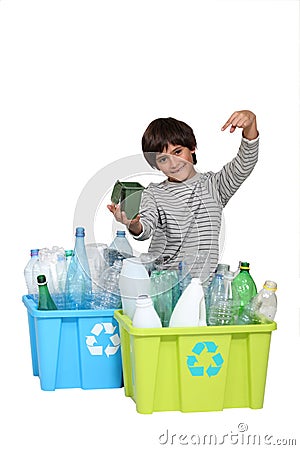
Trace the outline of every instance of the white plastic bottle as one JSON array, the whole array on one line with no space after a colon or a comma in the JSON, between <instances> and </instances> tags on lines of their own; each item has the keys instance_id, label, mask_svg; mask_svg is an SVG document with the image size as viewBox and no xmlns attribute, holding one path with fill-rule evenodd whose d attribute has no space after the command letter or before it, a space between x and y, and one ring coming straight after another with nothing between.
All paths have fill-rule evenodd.
<instances>
[{"instance_id":1,"label":"white plastic bottle","mask_svg":"<svg viewBox=\"0 0 300 450\"><path fill-rule=\"evenodd\" d=\"M119 285L122 302L123 313L127 315L132 319L135 311L136 305L136 298L140 295L150 295L150 280L149 275L147 270L141 261L139 257L131 257L123 260L122 268L119 279Z\"/></svg>"},{"instance_id":2,"label":"white plastic bottle","mask_svg":"<svg viewBox=\"0 0 300 450\"><path fill-rule=\"evenodd\" d=\"M27 288L28 294L37 294L38 292L38 288L36 280L33 279L33 274L32 270L33 266L37 260L38 258L38 254L39 250L37 249L32 249L30 252L31 257L27 264L26 265L24 271L24 275Z\"/></svg>"},{"instance_id":3,"label":"white plastic bottle","mask_svg":"<svg viewBox=\"0 0 300 450\"><path fill-rule=\"evenodd\" d=\"M149 295L139 295L136 300L136 307L132 322L133 327L144 328L161 328L162 326L161 321L153 305L153 301Z\"/></svg>"},{"instance_id":4,"label":"white plastic bottle","mask_svg":"<svg viewBox=\"0 0 300 450\"><path fill-rule=\"evenodd\" d=\"M186 288L179 299L173 311L172 315L170 319L169 327L188 327L193 326L206 325L206 316L205 309L204 294L202 286L199 278L192 278L191 282ZM201 317L199 316L201 311Z\"/></svg>"}]
</instances>

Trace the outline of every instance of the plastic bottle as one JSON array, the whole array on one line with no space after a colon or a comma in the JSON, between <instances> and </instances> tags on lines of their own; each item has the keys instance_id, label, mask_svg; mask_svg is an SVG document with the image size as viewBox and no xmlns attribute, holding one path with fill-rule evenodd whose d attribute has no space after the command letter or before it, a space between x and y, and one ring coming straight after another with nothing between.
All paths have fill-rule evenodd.
<instances>
[{"instance_id":1,"label":"plastic bottle","mask_svg":"<svg viewBox=\"0 0 300 450\"><path fill-rule=\"evenodd\" d=\"M85 236L85 229L82 227L76 227L74 252L67 273L65 293L66 293L66 309L79 309L86 308L87 303L91 298L92 288L90 272L86 251L84 238Z\"/></svg>"},{"instance_id":2,"label":"plastic bottle","mask_svg":"<svg viewBox=\"0 0 300 450\"><path fill-rule=\"evenodd\" d=\"M100 277L100 281L99 282L101 290L101 300L100 300L102 308L120 308L122 303L121 300L121 296L119 286L119 280L120 274L122 267L122 260L116 260L113 265L109 267L103 271Z\"/></svg>"},{"instance_id":3,"label":"plastic bottle","mask_svg":"<svg viewBox=\"0 0 300 450\"><path fill-rule=\"evenodd\" d=\"M161 321L153 305L153 301L149 295L139 295L136 300L136 305L135 312L133 317L132 322L133 327L144 328L161 328L162 326Z\"/></svg>"},{"instance_id":4,"label":"plastic bottle","mask_svg":"<svg viewBox=\"0 0 300 450\"><path fill-rule=\"evenodd\" d=\"M51 250L48 248L43 248L39 250L38 258L37 259L33 265L32 270L32 276L33 280L36 280L38 275L43 274L45 275L47 280L47 284L50 294L52 295L54 291L51 274L50 267L50 260Z\"/></svg>"},{"instance_id":5,"label":"plastic bottle","mask_svg":"<svg viewBox=\"0 0 300 450\"><path fill-rule=\"evenodd\" d=\"M131 257L123 260L122 267L119 279L119 285L122 301L123 313L127 315L132 319L135 311L136 303L136 298L140 295L150 295L150 280L148 272L144 265L138 257Z\"/></svg>"},{"instance_id":6,"label":"plastic bottle","mask_svg":"<svg viewBox=\"0 0 300 450\"><path fill-rule=\"evenodd\" d=\"M179 262L178 267L178 278L179 280L180 296L186 288L190 283L192 278L192 276L190 272L188 264L183 260Z\"/></svg>"},{"instance_id":7,"label":"plastic bottle","mask_svg":"<svg viewBox=\"0 0 300 450\"><path fill-rule=\"evenodd\" d=\"M265 323L269 321L273 321L276 314L277 306L277 299L276 295L277 285L274 281L266 280L264 284L262 289L257 293L245 307L239 319L239 324L252 324Z\"/></svg>"},{"instance_id":8,"label":"plastic bottle","mask_svg":"<svg viewBox=\"0 0 300 450\"><path fill-rule=\"evenodd\" d=\"M200 318L200 306L202 301L204 304L204 294L202 286L200 282L199 278L192 278L191 282L186 288L180 297L175 307L170 319L169 327L182 327L199 326L199 322L201 319L201 324L206 324L205 315L206 317L205 311L201 309L203 317Z\"/></svg>"},{"instance_id":9,"label":"plastic bottle","mask_svg":"<svg viewBox=\"0 0 300 450\"><path fill-rule=\"evenodd\" d=\"M210 303L208 314L208 325L215 326L225 325L229 325L233 324L232 306L233 306L232 298L230 298L230 292L228 292L228 286L225 285L224 280L224 275L216 273L214 283L211 290Z\"/></svg>"},{"instance_id":10,"label":"plastic bottle","mask_svg":"<svg viewBox=\"0 0 300 450\"><path fill-rule=\"evenodd\" d=\"M38 289L39 291L38 306L38 310L57 310L57 307L50 294L48 289L47 282L45 275L39 275L37 278Z\"/></svg>"},{"instance_id":11,"label":"plastic bottle","mask_svg":"<svg viewBox=\"0 0 300 450\"><path fill-rule=\"evenodd\" d=\"M66 266L68 271L68 268L70 264L73 254L74 253L73 250L65 250Z\"/></svg>"},{"instance_id":12,"label":"plastic bottle","mask_svg":"<svg viewBox=\"0 0 300 450\"><path fill-rule=\"evenodd\" d=\"M173 309L172 280L169 275L167 270L155 270L151 272L150 281L150 294L153 300L154 305L155 309L159 316L161 320L163 327L168 327L169 323L172 313Z\"/></svg>"},{"instance_id":13,"label":"plastic bottle","mask_svg":"<svg viewBox=\"0 0 300 450\"><path fill-rule=\"evenodd\" d=\"M227 300L227 301L230 305L231 311L230 309L231 319L230 323L232 324L232 325L236 323L238 318L239 308L239 304L235 304L237 296L233 294L235 293L235 288L232 284L232 283L234 279L234 272L225 269L224 274L225 296Z\"/></svg>"},{"instance_id":14,"label":"plastic bottle","mask_svg":"<svg viewBox=\"0 0 300 450\"><path fill-rule=\"evenodd\" d=\"M205 296L206 310L208 314L208 312L210 308L210 304L211 290L214 284L215 280L215 275L217 274L221 274L223 275L230 270L230 265L221 263L219 263L214 273L208 286L205 286L204 292Z\"/></svg>"},{"instance_id":15,"label":"plastic bottle","mask_svg":"<svg viewBox=\"0 0 300 450\"><path fill-rule=\"evenodd\" d=\"M237 276L233 279L232 284L236 297L233 302L238 305L238 316L240 317L243 312L244 308L257 293L256 285L250 273L250 266L248 262L240 262L240 271Z\"/></svg>"},{"instance_id":16,"label":"plastic bottle","mask_svg":"<svg viewBox=\"0 0 300 450\"><path fill-rule=\"evenodd\" d=\"M116 235L116 236L112 242L109 246L109 250L111 250L109 253L109 263L111 266L118 255L118 254L125 258L131 257L133 254L133 250L126 237L125 231L121 230L117 230Z\"/></svg>"},{"instance_id":17,"label":"plastic bottle","mask_svg":"<svg viewBox=\"0 0 300 450\"><path fill-rule=\"evenodd\" d=\"M91 243L86 245L86 250L90 269L92 282L92 293L97 294L101 291L100 284L100 278L102 273L108 266L107 262L106 264L105 254L107 250L107 245L99 243Z\"/></svg>"},{"instance_id":18,"label":"plastic bottle","mask_svg":"<svg viewBox=\"0 0 300 450\"><path fill-rule=\"evenodd\" d=\"M24 271L24 275L27 288L28 294L37 294L38 292L38 287L36 281L36 277L34 280L33 277L33 272L32 270L34 265L38 258L38 255L39 249L32 249L30 252L30 259L26 265Z\"/></svg>"}]
</instances>

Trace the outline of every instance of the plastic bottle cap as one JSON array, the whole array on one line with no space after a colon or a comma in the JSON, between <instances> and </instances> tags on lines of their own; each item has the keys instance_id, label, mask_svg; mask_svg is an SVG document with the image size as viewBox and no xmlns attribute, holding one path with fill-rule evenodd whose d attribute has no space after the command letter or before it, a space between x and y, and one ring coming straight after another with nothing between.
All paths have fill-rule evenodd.
<instances>
[{"instance_id":1,"label":"plastic bottle cap","mask_svg":"<svg viewBox=\"0 0 300 450\"><path fill-rule=\"evenodd\" d=\"M71 256L73 256L73 250L65 250L65 255L66 257Z\"/></svg>"},{"instance_id":2,"label":"plastic bottle cap","mask_svg":"<svg viewBox=\"0 0 300 450\"><path fill-rule=\"evenodd\" d=\"M37 256L39 252L39 249L32 249L30 253L31 253L31 256Z\"/></svg>"},{"instance_id":3,"label":"plastic bottle cap","mask_svg":"<svg viewBox=\"0 0 300 450\"><path fill-rule=\"evenodd\" d=\"M267 280L266 280L263 286L264 289L269 290L275 292L277 289L277 283L273 281Z\"/></svg>"},{"instance_id":4,"label":"plastic bottle cap","mask_svg":"<svg viewBox=\"0 0 300 450\"><path fill-rule=\"evenodd\" d=\"M117 236L123 236L121 237L125 236L125 231L117 230Z\"/></svg>"},{"instance_id":5,"label":"plastic bottle cap","mask_svg":"<svg viewBox=\"0 0 300 450\"><path fill-rule=\"evenodd\" d=\"M78 237L84 237L85 235L85 229L82 227L77 227L76 230L75 236Z\"/></svg>"},{"instance_id":6,"label":"plastic bottle cap","mask_svg":"<svg viewBox=\"0 0 300 450\"><path fill-rule=\"evenodd\" d=\"M240 265L240 269L249 270L250 266L251 265L247 262L241 262Z\"/></svg>"}]
</instances>

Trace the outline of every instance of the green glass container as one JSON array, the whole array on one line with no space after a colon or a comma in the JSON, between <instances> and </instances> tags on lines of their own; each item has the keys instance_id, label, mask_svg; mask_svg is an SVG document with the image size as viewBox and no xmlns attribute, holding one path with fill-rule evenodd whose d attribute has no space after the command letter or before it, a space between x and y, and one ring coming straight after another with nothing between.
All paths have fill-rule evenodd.
<instances>
[{"instance_id":1,"label":"green glass container","mask_svg":"<svg viewBox=\"0 0 300 450\"><path fill-rule=\"evenodd\" d=\"M38 289L39 291L38 296L39 294L38 301L38 310L57 310L57 307L51 296L47 285L47 281L45 275L40 275L37 277Z\"/></svg>"}]
</instances>

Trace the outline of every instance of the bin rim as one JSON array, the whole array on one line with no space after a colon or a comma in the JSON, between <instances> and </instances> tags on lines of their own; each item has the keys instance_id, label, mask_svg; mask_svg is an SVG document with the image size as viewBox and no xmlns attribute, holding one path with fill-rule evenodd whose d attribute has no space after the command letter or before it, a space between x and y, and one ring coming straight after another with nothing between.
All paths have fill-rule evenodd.
<instances>
[{"instance_id":1,"label":"bin rim","mask_svg":"<svg viewBox=\"0 0 300 450\"><path fill-rule=\"evenodd\" d=\"M256 333L269 333L277 329L277 323L274 321L267 324L243 325L206 326L190 327L177 327L171 328L167 327L159 328L139 328L133 327L131 319L120 310L114 310L114 317L122 327L132 335L137 336L151 336L153 337L157 336L161 337L165 336L200 335L214 335Z\"/></svg>"},{"instance_id":2,"label":"bin rim","mask_svg":"<svg viewBox=\"0 0 300 450\"><path fill-rule=\"evenodd\" d=\"M101 316L102 317L107 317L111 318L113 316L115 309L93 309L87 310L83 309L79 310L65 310L59 309L46 311L37 309L37 305L34 301L31 296L27 294L22 296L22 301L27 309L31 316L39 318L45 318L49 319L54 318L70 317L74 318L79 317L81 318L86 317L93 317L93 316L97 317Z\"/></svg>"}]
</instances>

